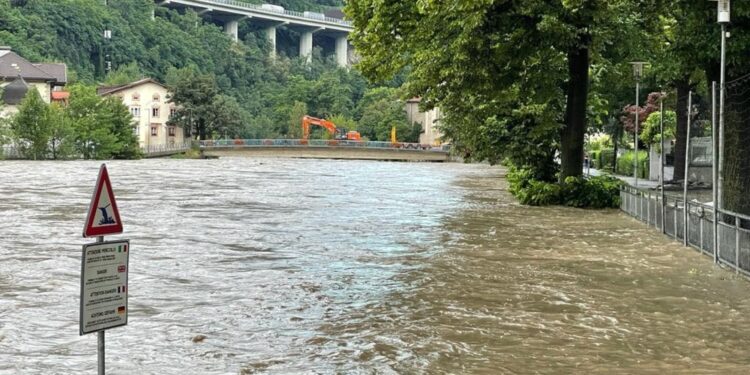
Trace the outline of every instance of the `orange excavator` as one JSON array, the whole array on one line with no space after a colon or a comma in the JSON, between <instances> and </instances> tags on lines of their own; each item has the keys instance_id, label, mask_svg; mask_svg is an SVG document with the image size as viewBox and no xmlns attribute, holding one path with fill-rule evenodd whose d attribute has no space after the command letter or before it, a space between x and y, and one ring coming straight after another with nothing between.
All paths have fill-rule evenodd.
<instances>
[{"instance_id":1,"label":"orange excavator","mask_svg":"<svg viewBox=\"0 0 750 375\"><path fill-rule=\"evenodd\" d=\"M333 122L305 115L302 120L302 126L303 134L302 139L303 143L306 143L310 134L310 127L313 125L319 126L325 128L330 133L334 140L338 140L361 141L361 136L359 132L355 131L348 131L343 128L338 128Z\"/></svg>"}]
</instances>

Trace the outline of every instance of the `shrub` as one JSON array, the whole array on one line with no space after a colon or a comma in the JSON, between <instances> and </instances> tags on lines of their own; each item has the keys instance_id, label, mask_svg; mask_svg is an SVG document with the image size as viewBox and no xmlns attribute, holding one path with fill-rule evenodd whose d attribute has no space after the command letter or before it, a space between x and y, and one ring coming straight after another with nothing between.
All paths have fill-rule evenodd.
<instances>
[{"instance_id":1,"label":"shrub","mask_svg":"<svg viewBox=\"0 0 750 375\"><path fill-rule=\"evenodd\" d=\"M619 193L622 182L618 179L610 176L599 176L587 179L583 177L568 177L563 184L546 182L534 179L533 173L527 169L519 169L511 166L507 176L510 186L509 191L518 199L521 204L536 206L551 205L562 205L583 208L614 208L620 206L620 198Z\"/></svg>"},{"instance_id":2,"label":"shrub","mask_svg":"<svg viewBox=\"0 0 750 375\"><path fill-rule=\"evenodd\" d=\"M588 179L581 177L568 177L562 185L561 190L562 204L567 206L583 208L615 208L620 206L620 198L619 193L622 183L619 179L609 176L597 176Z\"/></svg>"},{"instance_id":3,"label":"shrub","mask_svg":"<svg viewBox=\"0 0 750 375\"><path fill-rule=\"evenodd\" d=\"M537 206L555 205L560 203L561 199L561 186L555 183L551 183L535 180L530 180L526 189L523 189L517 197L522 204Z\"/></svg>"},{"instance_id":4,"label":"shrub","mask_svg":"<svg viewBox=\"0 0 750 375\"><path fill-rule=\"evenodd\" d=\"M523 168L517 168L512 165L508 165L508 172L506 176L509 183L509 189L510 193L517 197L526 189L528 188L530 182L533 178L533 173L531 170Z\"/></svg>"},{"instance_id":5,"label":"shrub","mask_svg":"<svg viewBox=\"0 0 750 375\"><path fill-rule=\"evenodd\" d=\"M628 151L621 156L617 161L617 168L616 173L621 175L632 176L634 172L634 161L635 153L632 151ZM649 174L649 166L648 153L645 151L639 151L638 156L638 178L647 178Z\"/></svg>"},{"instance_id":6,"label":"shrub","mask_svg":"<svg viewBox=\"0 0 750 375\"><path fill-rule=\"evenodd\" d=\"M608 171L612 171L612 166L614 162L615 158L615 153L613 149L605 149L600 151L598 155L599 157L597 163L597 169L600 169Z\"/></svg>"}]
</instances>

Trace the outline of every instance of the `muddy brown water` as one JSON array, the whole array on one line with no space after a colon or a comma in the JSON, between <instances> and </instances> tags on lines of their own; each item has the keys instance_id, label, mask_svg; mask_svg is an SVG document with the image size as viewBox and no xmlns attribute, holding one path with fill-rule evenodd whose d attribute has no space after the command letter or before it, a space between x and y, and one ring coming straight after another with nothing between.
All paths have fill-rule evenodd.
<instances>
[{"instance_id":1,"label":"muddy brown water","mask_svg":"<svg viewBox=\"0 0 750 375\"><path fill-rule=\"evenodd\" d=\"M713 265L709 259L673 242L616 210L600 211L519 206L507 192L501 169L484 165L399 163L278 159L223 158L218 160L151 160L108 162L126 233L108 238L131 238L129 326L107 331L107 366L110 374L383 374L740 373L750 372L750 283ZM78 295L83 223L99 162L0 162L0 374L67 374L96 373L96 336L78 336Z\"/></svg>"}]
</instances>

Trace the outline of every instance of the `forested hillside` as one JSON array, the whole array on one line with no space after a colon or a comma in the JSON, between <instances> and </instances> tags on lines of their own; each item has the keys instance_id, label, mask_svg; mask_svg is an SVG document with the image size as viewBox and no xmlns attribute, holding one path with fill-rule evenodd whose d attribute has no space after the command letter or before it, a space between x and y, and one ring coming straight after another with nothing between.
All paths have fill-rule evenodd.
<instances>
[{"instance_id":1,"label":"forested hillside","mask_svg":"<svg viewBox=\"0 0 750 375\"><path fill-rule=\"evenodd\" d=\"M282 31L278 37L279 55L274 59L269 58L269 46L263 33L249 22L242 24L240 30L241 43L234 43L225 35L220 25L201 18L193 12L181 13L163 8L156 8L156 20L151 19L152 0L109 0L106 6L102 0L0 0L0 44L12 46L13 50L32 61L55 61L68 63L70 80L88 84L119 83L148 76L166 82L169 77L178 77L181 69L190 67L200 73L210 75L223 95L229 95L239 106L240 125L226 134L213 134L248 138L293 136L299 126L298 115L306 113L315 116L335 119L351 128L356 128L368 139L385 139L391 126L398 125L400 138L413 141L415 133L406 123L403 103L398 102L400 80L396 79L383 87L373 87L355 70L348 71L337 67L331 57L326 57L320 48L315 48L312 64L306 64L296 56L296 35L290 31ZM294 10L321 9L342 4L337 0L279 0L268 1ZM105 55L111 55L112 72L105 70ZM113 30L109 43L102 36L105 29Z\"/></svg>"}]
</instances>

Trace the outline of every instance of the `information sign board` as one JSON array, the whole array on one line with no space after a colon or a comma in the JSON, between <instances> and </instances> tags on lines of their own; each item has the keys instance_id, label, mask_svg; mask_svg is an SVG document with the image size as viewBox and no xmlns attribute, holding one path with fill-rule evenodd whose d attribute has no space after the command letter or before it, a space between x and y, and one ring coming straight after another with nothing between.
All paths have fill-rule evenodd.
<instances>
[{"instance_id":1,"label":"information sign board","mask_svg":"<svg viewBox=\"0 0 750 375\"><path fill-rule=\"evenodd\" d=\"M118 240L120 241L101 242L83 245L79 329L81 335L116 327L126 325L128 318L128 264L130 249L130 240Z\"/></svg>"}]
</instances>

